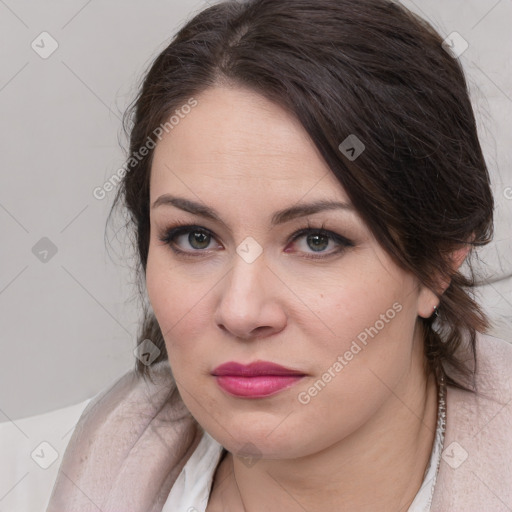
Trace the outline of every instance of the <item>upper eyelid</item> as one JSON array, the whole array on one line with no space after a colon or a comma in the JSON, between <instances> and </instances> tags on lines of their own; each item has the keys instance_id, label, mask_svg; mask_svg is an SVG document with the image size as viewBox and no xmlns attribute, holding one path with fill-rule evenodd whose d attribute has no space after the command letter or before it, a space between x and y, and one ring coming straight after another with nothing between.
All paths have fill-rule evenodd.
<instances>
[{"instance_id":1,"label":"upper eyelid","mask_svg":"<svg viewBox=\"0 0 512 512\"><path fill-rule=\"evenodd\" d=\"M169 232L174 231L174 234L178 234L190 232L194 231L202 231L206 232L212 236L216 238L217 236L214 231L206 227L198 225L192 224L178 224L170 228L164 228L163 234L167 234ZM300 228L294 231L289 237L290 240L297 236L300 236L304 234L308 231L322 232L328 234L342 238L347 238L342 235L334 231L322 226L321 227L313 226L308 223L307 227Z\"/></svg>"}]
</instances>

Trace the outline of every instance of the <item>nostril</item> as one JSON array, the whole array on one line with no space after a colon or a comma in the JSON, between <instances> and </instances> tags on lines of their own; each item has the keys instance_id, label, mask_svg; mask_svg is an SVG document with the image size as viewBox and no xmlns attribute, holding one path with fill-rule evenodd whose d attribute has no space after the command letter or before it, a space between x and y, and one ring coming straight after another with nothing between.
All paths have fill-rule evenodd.
<instances>
[{"instance_id":1,"label":"nostril","mask_svg":"<svg viewBox=\"0 0 512 512\"><path fill-rule=\"evenodd\" d=\"M263 336L270 333L272 331L272 327L268 326L260 326L252 330L251 335L252 335L256 337L261 336Z\"/></svg>"},{"instance_id":2,"label":"nostril","mask_svg":"<svg viewBox=\"0 0 512 512\"><path fill-rule=\"evenodd\" d=\"M267 336L273 333L275 329L270 326L258 326L250 331L246 336L242 336L239 334L236 335L237 338L245 340L250 339L258 338ZM218 328L224 332L233 333L233 330L228 329L224 324L218 324Z\"/></svg>"}]
</instances>

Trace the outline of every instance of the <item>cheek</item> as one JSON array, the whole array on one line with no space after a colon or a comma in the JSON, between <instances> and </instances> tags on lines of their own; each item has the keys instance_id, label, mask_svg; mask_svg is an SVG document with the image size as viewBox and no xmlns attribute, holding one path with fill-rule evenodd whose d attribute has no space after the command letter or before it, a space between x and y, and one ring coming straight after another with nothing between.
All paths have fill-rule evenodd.
<instances>
[{"instance_id":1,"label":"cheek","mask_svg":"<svg viewBox=\"0 0 512 512\"><path fill-rule=\"evenodd\" d=\"M157 255L152 255L150 250L146 272L146 286L149 299L165 340L168 351L183 346L193 346L190 342L202 333L209 315L204 314L207 307L208 296L206 293L208 289L207 283L192 281L186 278L184 272L175 266L169 266L169 260Z\"/></svg>"},{"instance_id":2,"label":"cheek","mask_svg":"<svg viewBox=\"0 0 512 512\"><path fill-rule=\"evenodd\" d=\"M409 364L414 330L416 323L415 296L415 281L409 276L402 273L379 272L380 265L364 265L364 272L353 272L338 282L337 286L323 293L323 298L317 300L315 308L322 323L317 320L308 326L303 326L309 333L310 339L326 340L317 360L324 369L332 366L338 356L343 356L343 365L350 366L350 371L342 371L347 377L359 372L368 373L369 368L380 374L391 371L390 364L399 372ZM313 324L322 329L326 336L315 337L310 329ZM315 346L317 353L319 348L318 342Z\"/></svg>"},{"instance_id":3,"label":"cheek","mask_svg":"<svg viewBox=\"0 0 512 512\"><path fill-rule=\"evenodd\" d=\"M383 334L393 331L400 330L399 325L403 325L405 318L414 319L414 313L411 308L414 297L414 284L412 280L402 275L393 275L379 272L379 267L369 264L360 265L349 272L341 272L337 275L328 276L322 281L318 281L315 295L306 285L302 289L306 292L302 294L314 315L308 314L309 322L304 322L302 327L308 330L312 327L319 328L332 338L348 341L376 325L377 330Z\"/></svg>"}]
</instances>

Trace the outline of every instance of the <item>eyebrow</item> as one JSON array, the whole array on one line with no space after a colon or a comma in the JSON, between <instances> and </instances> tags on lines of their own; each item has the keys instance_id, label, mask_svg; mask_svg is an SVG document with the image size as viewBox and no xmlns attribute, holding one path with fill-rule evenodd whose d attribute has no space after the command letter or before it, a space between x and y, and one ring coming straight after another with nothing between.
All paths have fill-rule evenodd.
<instances>
[{"instance_id":1,"label":"eyebrow","mask_svg":"<svg viewBox=\"0 0 512 512\"><path fill-rule=\"evenodd\" d=\"M271 222L272 226L285 223L297 218L317 213L323 211L339 209L351 212L355 212L354 208L351 204L337 201L325 200L320 200L310 203L297 205L275 212L272 217ZM215 210L203 204L185 198L164 194L156 199L151 208L154 209L160 206L173 206L184 211L220 222L225 224Z\"/></svg>"}]
</instances>

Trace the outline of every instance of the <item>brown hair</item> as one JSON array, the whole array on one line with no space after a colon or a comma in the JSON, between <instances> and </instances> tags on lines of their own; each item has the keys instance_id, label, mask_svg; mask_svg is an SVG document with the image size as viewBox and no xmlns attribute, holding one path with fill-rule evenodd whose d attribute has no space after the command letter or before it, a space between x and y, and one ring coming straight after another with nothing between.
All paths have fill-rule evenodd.
<instances>
[{"instance_id":1,"label":"brown hair","mask_svg":"<svg viewBox=\"0 0 512 512\"><path fill-rule=\"evenodd\" d=\"M476 367L476 332L488 329L487 318L472 297L473 272L453 272L449 253L469 241L472 248L487 243L492 235L493 199L463 70L458 60L442 49L442 38L428 23L394 2L385 0L229 0L207 8L188 21L152 63L136 99L125 115L125 129L130 137L130 154L136 153L168 118L191 98L212 86L226 84L250 88L285 108L300 121L365 222L379 242L401 267L415 274L420 281L435 291L440 276L452 280L440 299L439 318L420 319L424 332L427 369L439 374L446 363L464 378L473 378ZM145 277L150 234L149 187L153 149L125 174L111 209L122 199L129 213L128 225L134 229L138 260L137 276ZM143 301L144 315L137 341L149 339L162 351L153 364L168 358L162 333L147 302ZM354 161L341 152L338 146L350 135L356 135L366 148ZM454 353L466 339L475 367ZM136 359L136 372L146 377L148 366ZM469 388L447 374L447 383L463 389ZM133 127L127 126L133 116Z\"/></svg>"}]
</instances>

